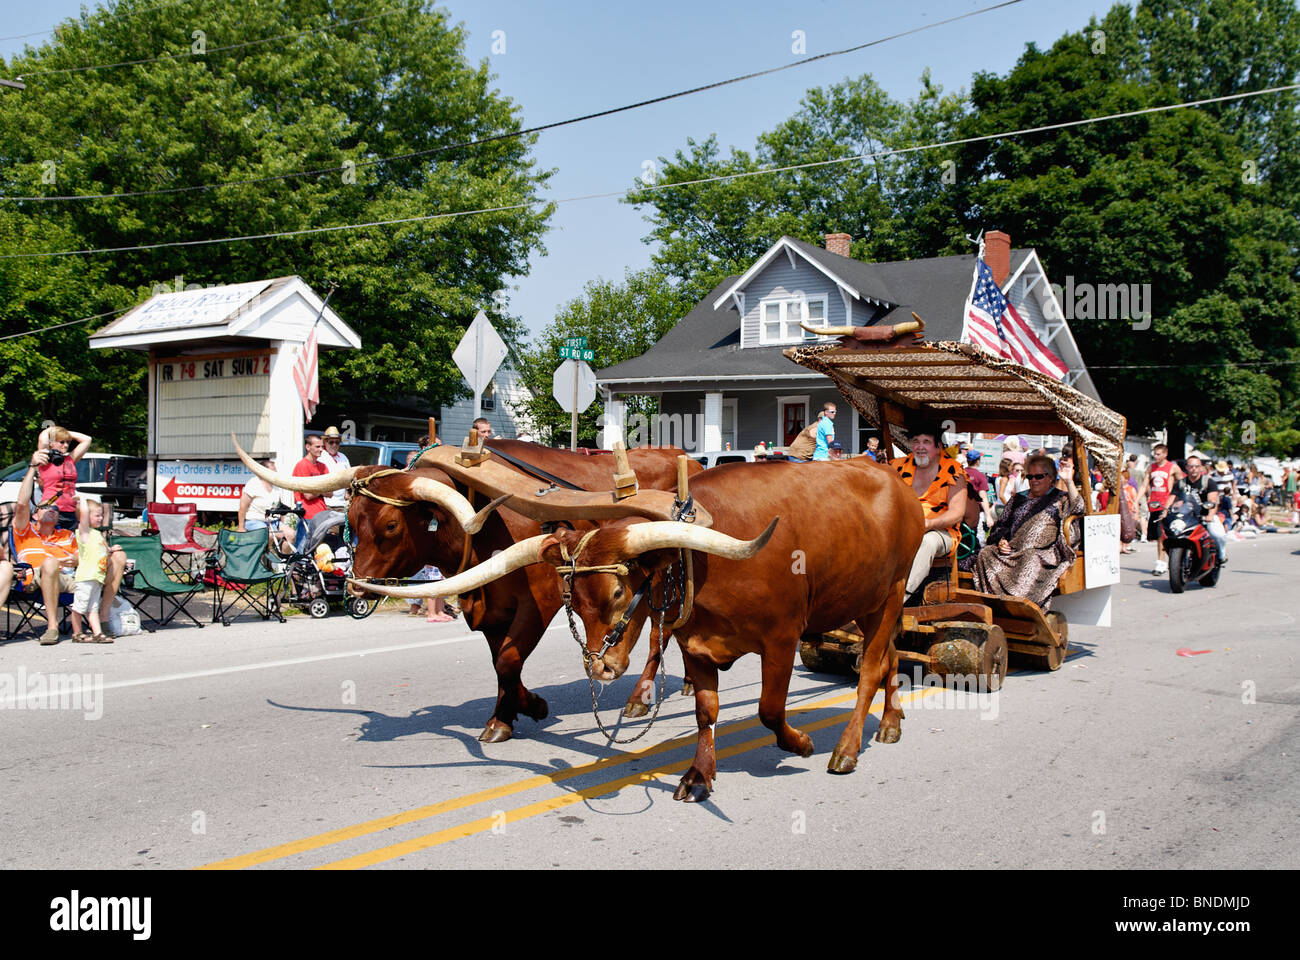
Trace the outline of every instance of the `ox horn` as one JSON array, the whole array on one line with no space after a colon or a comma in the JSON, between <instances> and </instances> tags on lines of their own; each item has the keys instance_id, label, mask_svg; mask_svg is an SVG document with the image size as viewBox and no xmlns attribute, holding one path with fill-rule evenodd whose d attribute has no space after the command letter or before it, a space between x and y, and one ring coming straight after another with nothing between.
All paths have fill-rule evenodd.
<instances>
[{"instance_id":1,"label":"ox horn","mask_svg":"<svg viewBox=\"0 0 1300 960\"><path fill-rule=\"evenodd\" d=\"M233 432L231 435L238 457L251 472L271 485L298 492L317 495L325 494L348 487L361 467L353 467L319 476L305 477L282 474L268 469L255 461L241 448Z\"/></svg>"},{"instance_id":2,"label":"ox horn","mask_svg":"<svg viewBox=\"0 0 1300 960\"><path fill-rule=\"evenodd\" d=\"M479 532L489 516L513 495L508 493L498 497L476 512L468 499L460 494L455 488L426 477L413 477L410 486L412 496L422 501L434 503L446 510L460 524L467 534L475 534Z\"/></svg>"},{"instance_id":3,"label":"ox horn","mask_svg":"<svg viewBox=\"0 0 1300 960\"><path fill-rule=\"evenodd\" d=\"M883 327L837 326L812 326L802 322L799 324L803 329L811 333L822 336L845 336L863 339L891 339L900 335L914 332L924 329L924 324L919 319L915 321L907 321Z\"/></svg>"},{"instance_id":4,"label":"ox horn","mask_svg":"<svg viewBox=\"0 0 1300 960\"><path fill-rule=\"evenodd\" d=\"M757 537L749 541L737 539L715 530L675 521L651 521L632 525L626 528L624 553L629 557L636 556L655 550L672 548L698 551L736 560L749 559L759 552L769 541L779 521L778 517L773 519L764 531Z\"/></svg>"},{"instance_id":5,"label":"ox horn","mask_svg":"<svg viewBox=\"0 0 1300 960\"><path fill-rule=\"evenodd\" d=\"M459 595L471 592L522 567L541 561L541 553L546 541L553 539L544 533L516 543L470 569L447 579L408 586L394 586L349 579L349 583L365 591L386 596L410 599L427 599Z\"/></svg>"}]
</instances>

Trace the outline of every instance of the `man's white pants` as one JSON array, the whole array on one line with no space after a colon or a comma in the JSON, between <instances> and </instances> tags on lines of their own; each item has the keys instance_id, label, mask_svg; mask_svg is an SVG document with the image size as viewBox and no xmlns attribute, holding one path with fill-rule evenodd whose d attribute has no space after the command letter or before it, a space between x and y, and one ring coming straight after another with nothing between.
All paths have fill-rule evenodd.
<instances>
[{"instance_id":1,"label":"man's white pants","mask_svg":"<svg viewBox=\"0 0 1300 960\"><path fill-rule=\"evenodd\" d=\"M936 557L947 554L952 548L952 539L947 532L930 530L926 532L916 553L906 585L906 591L909 596L919 588L929 572Z\"/></svg>"}]
</instances>

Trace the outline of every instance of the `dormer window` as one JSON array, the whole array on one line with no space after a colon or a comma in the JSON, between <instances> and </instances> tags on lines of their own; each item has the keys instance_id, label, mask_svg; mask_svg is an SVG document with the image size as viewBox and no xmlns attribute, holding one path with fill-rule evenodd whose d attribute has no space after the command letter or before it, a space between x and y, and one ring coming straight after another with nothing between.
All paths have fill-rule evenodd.
<instances>
[{"instance_id":1,"label":"dormer window","mask_svg":"<svg viewBox=\"0 0 1300 960\"><path fill-rule=\"evenodd\" d=\"M825 323L828 296L824 295L763 299L759 306L760 344L768 345L799 343L818 339L815 335L802 329L800 323L805 322L811 325L821 325Z\"/></svg>"}]
</instances>

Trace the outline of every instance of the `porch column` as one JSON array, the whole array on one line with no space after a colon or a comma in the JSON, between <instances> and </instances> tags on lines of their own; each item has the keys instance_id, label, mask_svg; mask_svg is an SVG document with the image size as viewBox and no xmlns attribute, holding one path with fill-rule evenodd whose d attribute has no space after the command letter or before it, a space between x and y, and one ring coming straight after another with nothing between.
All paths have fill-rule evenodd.
<instances>
[{"instance_id":1,"label":"porch column","mask_svg":"<svg viewBox=\"0 0 1300 960\"><path fill-rule=\"evenodd\" d=\"M602 429L600 435L600 445L602 449L612 450L615 442L624 439L625 401L610 397L604 400L604 411L602 419Z\"/></svg>"},{"instance_id":2,"label":"porch column","mask_svg":"<svg viewBox=\"0 0 1300 960\"><path fill-rule=\"evenodd\" d=\"M704 403L703 426L697 450L702 451L722 449L722 402L723 396L721 392L711 392L705 394Z\"/></svg>"}]
</instances>

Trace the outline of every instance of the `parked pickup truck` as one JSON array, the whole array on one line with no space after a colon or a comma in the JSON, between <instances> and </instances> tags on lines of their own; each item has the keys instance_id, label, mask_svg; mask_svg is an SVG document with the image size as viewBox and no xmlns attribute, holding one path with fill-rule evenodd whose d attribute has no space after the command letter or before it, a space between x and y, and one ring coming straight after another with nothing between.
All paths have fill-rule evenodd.
<instances>
[{"instance_id":1,"label":"parked pickup truck","mask_svg":"<svg viewBox=\"0 0 1300 960\"><path fill-rule=\"evenodd\" d=\"M348 457L351 466L378 465L400 468L406 468L408 455L420 449L418 444L406 442L370 441L355 441L340 444L340 452Z\"/></svg>"}]
</instances>

